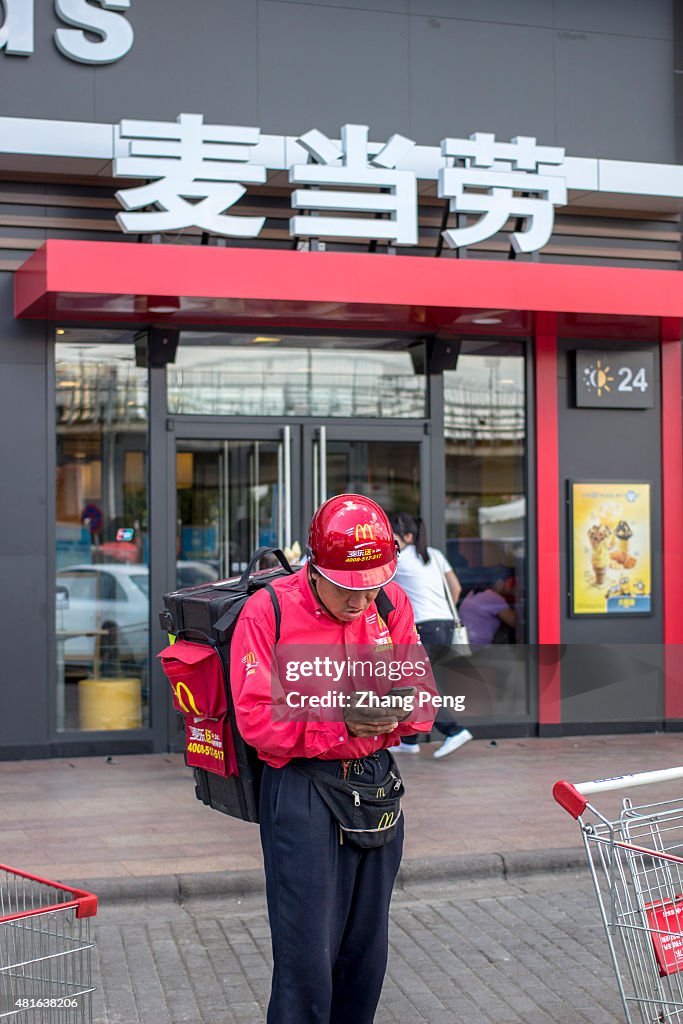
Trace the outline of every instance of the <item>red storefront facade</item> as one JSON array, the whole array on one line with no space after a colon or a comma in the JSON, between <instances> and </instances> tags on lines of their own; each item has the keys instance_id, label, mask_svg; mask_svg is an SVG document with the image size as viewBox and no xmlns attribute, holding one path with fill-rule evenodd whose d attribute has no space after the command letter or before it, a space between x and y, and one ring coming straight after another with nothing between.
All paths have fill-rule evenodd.
<instances>
[{"instance_id":1,"label":"red storefront facade","mask_svg":"<svg viewBox=\"0 0 683 1024\"><path fill-rule=\"evenodd\" d=\"M174 330L206 328L330 332L345 335L390 332L433 338L437 347L467 331L467 337L530 338L534 380L534 437L528 451L535 506L527 542L534 555L529 561L528 600L535 607L527 642L534 649L532 689L536 691L537 723L527 723L526 731L549 734L595 728L589 713L568 721L563 712L568 669L564 657L568 644L601 644L593 625L585 640L566 616L567 538L562 526L565 513L564 478L570 473L562 463L558 433L563 392L558 358L566 344L599 343L605 352L624 344L650 349L661 359L660 417L662 450L650 452L653 476L661 473L661 506L655 496L653 517L661 522L661 546L655 542L651 559L661 588L661 605L655 601L656 631L647 638L648 645L661 630L661 715L654 711L644 728L678 728L683 718L683 623L680 612L683 602L683 469L682 360L683 288L678 272L517 262L444 260L338 253L48 241L15 274L15 317L74 326ZM620 634L606 635L608 644L629 643L629 624L618 623ZM603 713L597 717L603 728L619 727L619 713L611 721ZM494 311L496 325L477 324L484 319Z\"/></svg>"}]
</instances>

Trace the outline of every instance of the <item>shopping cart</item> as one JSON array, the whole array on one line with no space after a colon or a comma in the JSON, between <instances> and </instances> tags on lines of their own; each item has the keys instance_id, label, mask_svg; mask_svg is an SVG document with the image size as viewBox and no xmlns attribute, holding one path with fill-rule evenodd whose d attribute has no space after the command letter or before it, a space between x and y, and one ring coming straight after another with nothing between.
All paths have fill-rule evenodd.
<instances>
[{"instance_id":1,"label":"shopping cart","mask_svg":"<svg viewBox=\"0 0 683 1024\"><path fill-rule=\"evenodd\" d=\"M635 806L628 796L623 800L619 817L610 821L586 799L594 794L683 779L683 766L614 778L574 784L561 780L554 785L553 794L557 802L579 822L619 990L628 1024L636 1020L661 1024L683 1021L683 798Z\"/></svg>"},{"instance_id":2,"label":"shopping cart","mask_svg":"<svg viewBox=\"0 0 683 1024\"><path fill-rule=\"evenodd\" d=\"M0 1021L7 1019L13 1024L89 1024L92 1019L92 973L90 955L93 945L90 938L90 918L97 913L97 897L89 893L66 887L0 864Z\"/></svg>"}]
</instances>

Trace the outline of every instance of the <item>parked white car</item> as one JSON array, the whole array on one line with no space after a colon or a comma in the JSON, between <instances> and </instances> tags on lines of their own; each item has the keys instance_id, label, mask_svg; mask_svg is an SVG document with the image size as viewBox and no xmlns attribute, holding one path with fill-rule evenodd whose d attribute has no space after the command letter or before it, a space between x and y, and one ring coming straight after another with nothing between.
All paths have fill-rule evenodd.
<instances>
[{"instance_id":1,"label":"parked white car","mask_svg":"<svg viewBox=\"0 0 683 1024\"><path fill-rule=\"evenodd\" d=\"M72 565L57 572L57 596L56 627L57 641L62 644L64 666L85 668L95 676L121 674L143 666L147 661L149 644L149 570L145 564L104 563ZM217 580L219 574L214 567L203 562L179 561L177 565L177 586L182 587Z\"/></svg>"}]
</instances>

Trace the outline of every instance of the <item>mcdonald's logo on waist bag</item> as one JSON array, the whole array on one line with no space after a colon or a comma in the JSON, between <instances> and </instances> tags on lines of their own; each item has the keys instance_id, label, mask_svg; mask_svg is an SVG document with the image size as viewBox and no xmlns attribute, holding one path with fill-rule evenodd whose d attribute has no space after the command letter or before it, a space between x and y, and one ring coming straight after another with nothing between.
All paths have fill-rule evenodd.
<instances>
[{"instance_id":1,"label":"mcdonald's logo on waist bag","mask_svg":"<svg viewBox=\"0 0 683 1024\"><path fill-rule=\"evenodd\" d=\"M394 819L394 811L390 812L385 812L380 819L378 826L378 829L382 829L389 828L392 826Z\"/></svg>"}]
</instances>

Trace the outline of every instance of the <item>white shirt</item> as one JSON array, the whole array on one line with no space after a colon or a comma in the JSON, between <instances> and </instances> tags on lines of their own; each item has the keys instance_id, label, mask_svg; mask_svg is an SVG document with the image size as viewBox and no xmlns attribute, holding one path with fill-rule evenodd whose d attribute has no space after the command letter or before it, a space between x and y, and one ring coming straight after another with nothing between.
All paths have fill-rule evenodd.
<instances>
[{"instance_id":1,"label":"white shirt","mask_svg":"<svg viewBox=\"0 0 683 1024\"><path fill-rule=\"evenodd\" d=\"M394 579L405 591L411 603L416 623L434 620L454 620L444 590L446 584L442 574L453 570L443 554L438 550L430 547L427 549L430 557L430 562L426 565L418 555L414 543L403 548L398 557L398 567Z\"/></svg>"}]
</instances>

